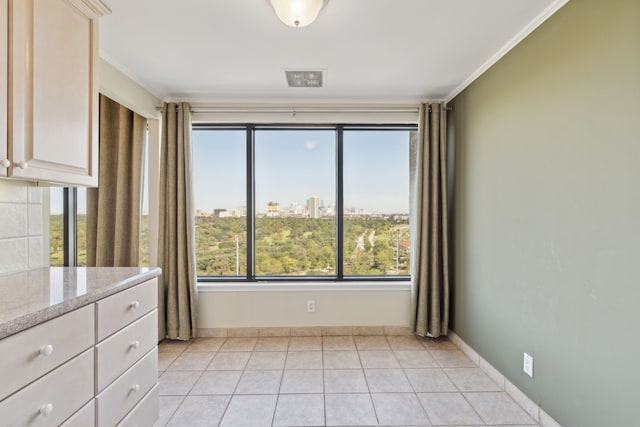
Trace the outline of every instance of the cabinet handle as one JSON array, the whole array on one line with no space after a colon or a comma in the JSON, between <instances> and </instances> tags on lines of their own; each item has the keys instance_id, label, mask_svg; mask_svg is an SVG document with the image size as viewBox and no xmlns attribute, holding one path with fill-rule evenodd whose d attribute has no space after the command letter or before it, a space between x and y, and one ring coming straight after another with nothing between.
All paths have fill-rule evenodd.
<instances>
[{"instance_id":1,"label":"cabinet handle","mask_svg":"<svg viewBox=\"0 0 640 427\"><path fill-rule=\"evenodd\" d=\"M42 356L50 356L53 352L54 349L52 345L48 344L50 345L43 346L39 351Z\"/></svg>"},{"instance_id":2,"label":"cabinet handle","mask_svg":"<svg viewBox=\"0 0 640 427\"><path fill-rule=\"evenodd\" d=\"M49 416L53 411L53 405L50 403L48 403L44 405L39 409L39 413L43 416Z\"/></svg>"},{"instance_id":3,"label":"cabinet handle","mask_svg":"<svg viewBox=\"0 0 640 427\"><path fill-rule=\"evenodd\" d=\"M131 348L136 349L138 349L140 344L139 341L135 340L137 341L132 342L131 347Z\"/></svg>"},{"instance_id":4,"label":"cabinet handle","mask_svg":"<svg viewBox=\"0 0 640 427\"><path fill-rule=\"evenodd\" d=\"M27 162L23 161L19 161L21 162L18 162L18 167L23 170L27 168L28 166Z\"/></svg>"},{"instance_id":5,"label":"cabinet handle","mask_svg":"<svg viewBox=\"0 0 640 427\"><path fill-rule=\"evenodd\" d=\"M134 384L131 388L131 392L136 393L139 391L139 384L135 383L137 384Z\"/></svg>"},{"instance_id":6,"label":"cabinet handle","mask_svg":"<svg viewBox=\"0 0 640 427\"><path fill-rule=\"evenodd\" d=\"M133 309L138 309L140 305L139 301L135 300L137 301L133 301L130 306Z\"/></svg>"},{"instance_id":7,"label":"cabinet handle","mask_svg":"<svg viewBox=\"0 0 640 427\"><path fill-rule=\"evenodd\" d=\"M9 168L11 166L11 162L7 159L6 158L2 158L1 160L0 158L0 166L4 167L5 168Z\"/></svg>"}]
</instances>

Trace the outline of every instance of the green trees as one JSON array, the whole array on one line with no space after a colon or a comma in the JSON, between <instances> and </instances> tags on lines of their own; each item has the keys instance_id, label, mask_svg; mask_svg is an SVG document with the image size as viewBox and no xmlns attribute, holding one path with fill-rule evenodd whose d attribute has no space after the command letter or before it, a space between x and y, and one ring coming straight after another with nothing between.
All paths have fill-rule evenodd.
<instances>
[{"instance_id":1,"label":"green trees","mask_svg":"<svg viewBox=\"0 0 640 427\"><path fill-rule=\"evenodd\" d=\"M255 235L256 275L261 276L331 276L336 274L336 260L335 218L260 217L256 218ZM344 219L344 275L400 275L409 274L409 226L407 221L376 217L350 217ZM246 218L231 218L197 217L196 222L196 241L198 276L235 276L237 269L239 276L246 275Z\"/></svg>"}]
</instances>

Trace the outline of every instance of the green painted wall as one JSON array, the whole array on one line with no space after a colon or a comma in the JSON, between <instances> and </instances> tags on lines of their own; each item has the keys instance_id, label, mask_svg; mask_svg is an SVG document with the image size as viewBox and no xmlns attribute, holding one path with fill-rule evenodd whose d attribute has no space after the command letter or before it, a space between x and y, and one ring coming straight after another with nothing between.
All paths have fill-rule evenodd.
<instances>
[{"instance_id":1,"label":"green painted wall","mask_svg":"<svg viewBox=\"0 0 640 427\"><path fill-rule=\"evenodd\" d=\"M640 0L572 0L451 102L454 108L449 116L450 142L454 156L454 285L452 329L564 427L640 426L640 227ZM535 378L528 378L522 371L522 356L525 351L534 356Z\"/></svg>"}]
</instances>

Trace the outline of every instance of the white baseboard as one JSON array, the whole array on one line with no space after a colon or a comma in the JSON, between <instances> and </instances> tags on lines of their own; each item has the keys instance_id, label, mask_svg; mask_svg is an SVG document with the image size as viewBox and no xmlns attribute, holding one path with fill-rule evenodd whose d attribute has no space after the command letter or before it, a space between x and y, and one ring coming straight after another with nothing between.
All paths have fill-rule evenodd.
<instances>
[{"instance_id":1,"label":"white baseboard","mask_svg":"<svg viewBox=\"0 0 640 427\"><path fill-rule=\"evenodd\" d=\"M539 424L543 427L562 427L550 416L523 392L512 383L501 373L487 361L483 358L470 346L465 342L454 332L449 329L448 334L449 339L453 343L463 352L484 372L534 419Z\"/></svg>"}]
</instances>

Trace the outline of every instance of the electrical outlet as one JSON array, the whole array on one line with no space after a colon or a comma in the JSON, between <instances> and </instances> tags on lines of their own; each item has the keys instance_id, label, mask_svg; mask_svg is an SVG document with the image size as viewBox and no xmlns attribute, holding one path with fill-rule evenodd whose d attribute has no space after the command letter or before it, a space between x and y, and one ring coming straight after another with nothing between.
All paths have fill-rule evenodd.
<instances>
[{"instance_id":1,"label":"electrical outlet","mask_svg":"<svg viewBox=\"0 0 640 427\"><path fill-rule=\"evenodd\" d=\"M523 363L523 371L528 375L533 378L533 357L525 352L524 354Z\"/></svg>"},{"instance_id":2,"label":"electrical outlet","mask_svg":"<svg viewBox=\"0 0 640 427\"><path fill-rule=\"evenodd\" d=\"M307 303L307 312L310 313L314 313L316 308L315 301L316 300L308 300Z\"/></svg>"}]
</instances>

